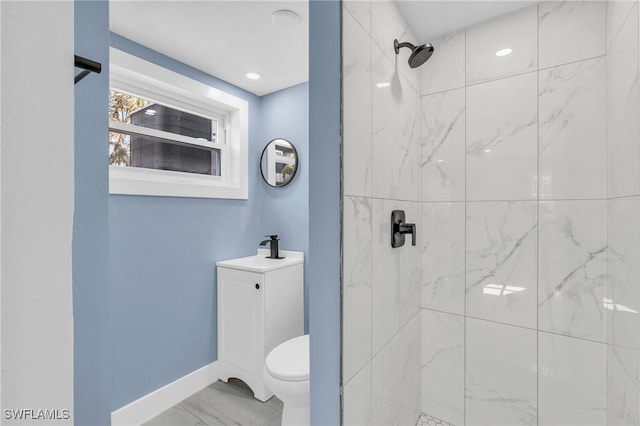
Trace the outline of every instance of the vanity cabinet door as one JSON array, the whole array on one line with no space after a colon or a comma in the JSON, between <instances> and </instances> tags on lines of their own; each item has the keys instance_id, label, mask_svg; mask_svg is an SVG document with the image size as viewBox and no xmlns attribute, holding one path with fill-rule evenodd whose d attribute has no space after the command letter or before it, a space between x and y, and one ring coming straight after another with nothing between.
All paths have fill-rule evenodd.
<instances>
[{"instance_id":1,"label":"vanity cabinet door","mask_svg":"<svg viewBox=\"0 0 640 426\"><path fill-rule=\"evenodd\" d=\"M226 268L218 268L218 318L219 330L218 343L219 359L246 370L253 374L261 374L263 362L264 334L264 275L262 274Z\"/></svg>"}]
</instances>

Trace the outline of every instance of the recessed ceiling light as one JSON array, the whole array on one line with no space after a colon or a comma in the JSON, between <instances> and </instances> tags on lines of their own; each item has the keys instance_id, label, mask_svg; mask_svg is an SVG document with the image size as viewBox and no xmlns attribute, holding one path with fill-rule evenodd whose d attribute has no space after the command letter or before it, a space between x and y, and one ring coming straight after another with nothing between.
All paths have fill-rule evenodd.
<instances>
[{"instance_id":1,"label":"recessed ceiling light","mask_svg":"<svg viewBox=\"0 0 640 426\"><path fill-rule=\"evenodd\" d=\"M487 153L491 152L491 149L485 149L484 152Z\"/></svg>"},{"instance_id":2,"label":"recessed ceiling light","mask_svg":"<svg viewBox=\"0 0 640 426\"><path fill-rule=\"evenodd\" d=\"M260 74L256 72L249 72L245 74L248 79L256 80L261 78L261 74Z\"/></svg>"},{"instance_id":3,"label":"recessed ceiling light","mask_svg":"<svg viewBox=\"0 0 640 426\"><path fill-rule=\"evenodd\" d=\"M152 115L150 116L156 115L156 110L152 109L149 109L145 110L145 112L146 115Z\"/></svg>"},{"instance_id":4,"label":"recessed ceiling light","mask_svg":"<svg viewBox=\"0 0 640 426\"><path fill-rule=\"evenodd\" d=\"M300 22L299 16L294 12L290 10L278 10L272 14L272 20L273 24L279 28L284 29L289 29L294 28L298 26Z\"/></svg>"},{"instance_id":5,"label":"recessed ceiling light","mask_svg":"<svg viewBox=\"0 0 640 426\"><path fill-rule=\"evenodd\" d=\"M376 84L376 86L379 88L385 88L390 86L391 84L388 82L381 82Z\"/></svg>"},{"instance_id":6,"label":"recessed ceiling light","mask_svg":"<svg viewBox=\"0 0 640 426\"><path fill-rule=\"evenodd\" d=\"M500 57L508 55L512 52L512 49L510 48L504 48L506 49L502 49L496 52L496 56Z\"/></svg>"}]
</instances>

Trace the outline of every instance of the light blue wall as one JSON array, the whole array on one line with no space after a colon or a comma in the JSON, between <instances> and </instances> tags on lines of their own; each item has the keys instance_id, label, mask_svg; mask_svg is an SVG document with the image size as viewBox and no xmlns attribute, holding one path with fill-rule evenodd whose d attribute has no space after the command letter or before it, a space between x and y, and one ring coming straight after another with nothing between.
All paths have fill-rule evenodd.
<instances>
[{"instance_id":1,"label":"light blue wall","mask_svg":"<svg viewBox=\"0 0 640 426\"><path fill-rule=\"evenodd\" d=\"M248 100L250 104L249 153L249 197L248 201L113 195L109 197L109 215L110 274L112 284L113 370L113 410L118 408L217 359L217 346L215 261L254 254L265 233L276 232L282 236L282 249L308 250L308 214L307 157L308 114L304 112L308 104L308 91L306 85L301 85L261 98L113 33L110 38L112 46L179 73ZM259 158L265 142L276 136L289 138L298 143L303 161L299 175L290 187L274 192L265 188L259 173ZM292 218L286 228L282 221L284 211Z\"/></svg>"},{"instance_id":2,"label":"light blue wall","mask_svg":"<svg viewBox=\"0 0 640 426\"><path fill-rule=\"evenodd\" d=\"M108 155L107 134L108 129L107 110L109 57L108 50L108 36L109 16L108 1L76 1L74 5L75 23L75 50L77 54L102 63L102 73L89 75L75 86L75 206L73 232L73 303L74 325L74 424L79 425L110 425L111 401L111 346L108 265L108 175L106 160Z\"/></svg>"},{"instance_id":3,"label":"light blue wall","mask_svg":"<svg viewBox=\"0 0 640 426\"><path fill-rule=\"evenodd\" d=\"M250 117L249 138L249 180L249 200L227 200L113 195L109 197L110 265L112 289L113 365L113 409L118 408L217 359L216 298L215 261L249 255L255 252L262 235L260 227L261 215L258 162L259 156L258 118L259 100L256 96L159 53L112 33L110 45L161 66L248 100Z\"/></svg>"},{"instance_id":4,"label":"light blue wall","mask_svg":"<svg viewBox=\"0 0 640 426\"><path fill-rule=\"evenodd\" d=\"M308 201L309 177L309 83L304 83L260 97L259 131L260 137L259 146L261 151L274 138L285 138L294 144L299 156L299 164L295 179L289 184L280 188L274 188L261 181L262 205L263 212L261 226L262 235L278 234L280 238L280 248L287 250L296 250L308 253L309 221ZM308 289L305 288L305 332L308 332ZM305 259L305 272L308 267L308 259Z\"/></svg>"},{"instance_id":5,"label":"light blue wall","mask_svg":"<svg viewBox=\"0 0 640 426\"><path fill-rule=\"evenodd\" d=\"M309 89L310 109L309 224L309 267L308 271L311 368L311 425L340 425L340 316L341 248L341 3L337 0L310 0L310 70Z\"/></svg>"}]
</instances>

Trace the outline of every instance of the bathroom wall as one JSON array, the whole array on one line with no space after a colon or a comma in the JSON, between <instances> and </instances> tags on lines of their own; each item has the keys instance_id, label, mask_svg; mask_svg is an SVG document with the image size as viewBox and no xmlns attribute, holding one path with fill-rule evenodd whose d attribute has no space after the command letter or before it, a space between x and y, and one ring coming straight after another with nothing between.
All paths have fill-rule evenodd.
<instances>
[{"instance_id":1,"label":"bathroom wall","mask_svg":"<svg viewBox=\"0 0 640 426\"><path fill-rule=\"evenodd\" d=\"M265 234L275 232L282 236L282 249L308 250L308 180L305 170L308 164L308 85L303 84L268 95L261 98L113 33L110 40L112 46L189 77L226 91L249 101L249 200L227 200L113 195L109 196L110 275L112 291L113 365L113 406L114 410L217 359L216 261L254 254ZM265 188L259 173L259 160L264 144L275 137L290 138L302 155L299 174L291 185L279 190Z\"/></svg>"},{"instance_id":2,"label":"bathroom wall","mask_svg":"<svg viewBox=\"0 0 640 426\"><path fill-rule=\"evenodd\" d=\"M638 2L607 1L607 101L608 141L608 205L609 279L605 303L608 321L608 408L607 425L640 425L639 401L640 372L640 327L638 316L640 309L640 225L638 221L640 214L640 138L638 78L639 74L638 55Z\"/></svg>"},{"instance_id":3,"label":"bathroom wall","mask_svg":"<svg viewBox=\"0 0 640 426\"><path fill-rule=\"evenodd\" d=\"M112 291L113 370L112 409L116 409L217 359L216 290L215 261L250 255L255 251L262 235L260 228L261 214L258 167L249 167L249 200L228 200L114 195L109 196L110 276ZM249 164L257 165L260 153L258 137L258 97L248 93L117 35L111 34L110 45L139 57L231 93L249 101Z\"/></svg>"},{"instance_id":4,"label":"bathroom wall","mask_svg":"<svg viewBox=\"0 0 640 426\"><path fill-rule=\"evenodd\" d=\"M73 297L74 319L74 385L75 425L110 425L111 399L112 359L111 355L110 292L108 276L108 217L109 213L108 172L105 161L108 155L108 146L103 142L108 130L108 105L104 100L108 97L109 83L109 49L108 36L109 16L108 1L85 1L79 0L74 2L74 53L102 63L102 73L89 75L75 86L75 197L73 243Z\"/></svg>"},{"instance_id":5,"label":"bathroom wall","mask_svg":"<svg viewBox=\"0 0 640 426\"><path fill-rule=\"evenodd\" d=\"M409 68L407 61L409 53L407 48L396 58L393 48L393 39L415 40L393 1L343 2L342 30L343 68L343 330L342 340L343 350L342 378L344 389L343 421L345 425L368 424L386 425L397 424L416 424L420 402L419 346L420 244L412 247L410 235L404 247L391 249L390 220L391 210L405 209L407 222L420 223L419 137L420 129L419 73Z\"/></svg>"},{"instance_id":6,"label":"bathroom wall","mask_svg":"<svg viewBox=\"0 0 640 426\"><path fill-rule=\"evenodd\" d=\"M434 57L421 68L421 138L420 142L422 269L421 357L422 411L453 424L605 424L607 403L607 335L606 320L607 224L606 24L605 2L544 2L431 41L435 47ZM496 56L496 52L508 48L513 50L506 56Z\"/></svg>"},{"instance_id":7,"label":"bathroom wall","mask_svg":"<svg viewBox=\"0 0 640 426\"><path fill-rule=\"evenodd\" d=\"M1 2L0 34L1 44L0 114L1 164L0 190L1 194L1 320L1 400L3 425L74 424L74 410L73 353L74 337L72 303L72 240L74 205L74 157L73 88L71 80L73 73L73 2ZM36 409L57 409L63 419L45 421L35 418ZM12 416L3 410L21 410L34 409L34 418ZM68 416L61 410L68 410Z\"/></svg>"},{"instance_id":8,"label":"bathroom wall","mask_svg":"<svg viewBox=\"0 0 640 426\"><path fill-rule=\"evenodd\" d=\"M260 97L259 103L259 140L256 149L260 151L273 139L284 138L294 144L298 153L298 169L294 180L286 186L279 188L270 187L261 178L260 185L262 205L261 224L262 240L265 234L279 234L281 249L302 251L308 254L309 240L309 83L304 83ZM308 332L308 289L305 283L305 331ZM307 275L309 260L308 255L305 259L305 275Z\"/></svg>"}]
</instances>

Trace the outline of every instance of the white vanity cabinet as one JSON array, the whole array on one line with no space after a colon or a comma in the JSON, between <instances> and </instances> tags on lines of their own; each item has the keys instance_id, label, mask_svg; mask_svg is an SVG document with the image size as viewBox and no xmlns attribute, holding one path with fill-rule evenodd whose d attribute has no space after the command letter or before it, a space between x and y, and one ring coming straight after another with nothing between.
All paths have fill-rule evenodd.
<instances>
[{"instance_id":1,"label":"white vanity cabinet","mask_svg":"<svg viewBox=\"0 0 640 426\"><path fill-rule=\"evenodd\" d=\"M302 252L281 251L282 259L267 259L269 250L258 250L258 255L242 258L217 262L218 352L219 378L225 382L230 378L237 378L245 382L253 391L256 398L264 402L273 395L264 385L262 377L265 358L274 347L287 340L304 334L303 277L303 266L304 256Z\"/></svg>"}]
</instances>

